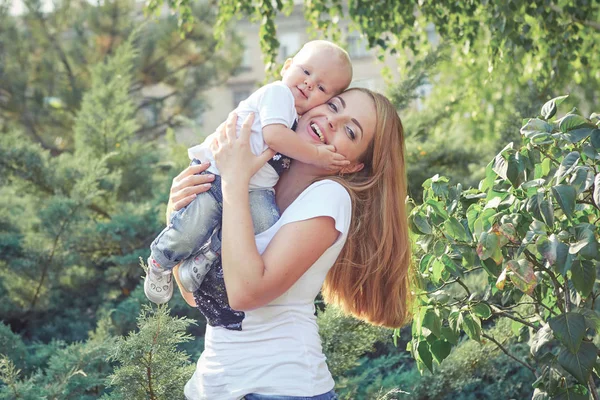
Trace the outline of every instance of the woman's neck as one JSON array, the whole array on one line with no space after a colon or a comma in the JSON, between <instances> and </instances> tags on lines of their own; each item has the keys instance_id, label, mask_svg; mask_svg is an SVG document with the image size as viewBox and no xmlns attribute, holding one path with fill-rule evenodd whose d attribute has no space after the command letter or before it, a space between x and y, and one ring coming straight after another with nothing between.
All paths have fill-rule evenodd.
<instances>
[{"instance_id":1,"label":"woman's neck","mask_svg":"<svg viewBox=\"0 0 600 400\"><path fill-rule=\"evenodd\" d=\"M317 178L322 175L314 166L302 163L296 160L291 163L290 167L286 172L282 174L275 188L276 192L276 201L281 213L283 213L292 202Z\"/></svg>"}]
</instances>

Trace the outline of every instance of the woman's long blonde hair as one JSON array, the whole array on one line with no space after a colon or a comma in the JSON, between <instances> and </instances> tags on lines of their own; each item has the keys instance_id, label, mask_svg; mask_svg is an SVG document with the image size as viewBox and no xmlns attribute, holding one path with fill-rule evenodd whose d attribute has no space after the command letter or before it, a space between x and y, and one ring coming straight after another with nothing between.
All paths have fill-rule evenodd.
<instances>
[{"instance_id":1,"label":"woman's long blonde hair","mask_svg":"<svg viewBox=\"0 0 600 400\"><path fill-rule=\"evenodd\" d=\"M407 187L405 165L405 149L402 123L394 107L385 96L363 88L352 88L366 94L373 100L376 111L375 137L361 158L365 166L360 172L350 175L332 178L346 187L352 199L352 218L348 238L335 265L331 269L326 278L323 289L323 295L326 302L340 306L344 311L370 323L388 327L400 327L409 320L412 300L410 290L411 274L411 257L406 207Z\"/></svg>"}]
</instances>

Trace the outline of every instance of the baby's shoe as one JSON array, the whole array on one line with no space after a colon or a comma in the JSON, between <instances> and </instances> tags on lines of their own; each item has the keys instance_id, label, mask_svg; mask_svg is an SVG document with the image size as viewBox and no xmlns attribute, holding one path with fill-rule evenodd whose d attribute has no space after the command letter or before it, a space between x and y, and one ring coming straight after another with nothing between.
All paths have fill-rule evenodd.
<instances>
[{"instance_id":1,"label":"baby's shoe","mask_svg":"<svg viewBox=\"0 0 600 400\"><path fill-rule=\"evenodd\" d=\"M171 299L173 292L173 275L171 270L161 268L152 258L148 258L148 268L144 283L144 293L149 300L157 304L162 304L167 302Z\"/></svg>"},{"instance_id":2,"label":"baby's shoe","mask_svg":"<svg viewBox=\"0 0 600 400\"><path fill-rule=\"evenodd\" d=\"M184 289L188 292L192 293L199 289L206 275L215 262L219 255L208 249L204 249L199 253L192 257L183 261L179 269L179 280Z\"/></svg>"}]
</instances>

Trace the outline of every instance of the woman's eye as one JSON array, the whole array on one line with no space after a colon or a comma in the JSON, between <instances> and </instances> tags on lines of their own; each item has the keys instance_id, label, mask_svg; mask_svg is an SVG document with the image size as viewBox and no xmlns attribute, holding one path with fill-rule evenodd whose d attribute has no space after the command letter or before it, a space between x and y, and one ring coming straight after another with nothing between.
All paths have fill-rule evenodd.
<instances>
[{"instance_id":1,"label":"woman's eye","mask_svg":"<svg viewBox=\"0 0 600 400\"><path fill-rule=\"evenodd\" d=\"M327 103L329 107L332 111L337 112L338 110L337 106L332 102L328 102L330 103Z\"/></svg>"},{"instance_id":2,"label":"woman's eye","mask_svg":"<svg viewBox=\"0 0 600 400\"><path fill-rule=\"evenodd\" d=\"M352 139L350 140L354 140L356 136L354 132L351 127L346 127L347 132L349 136Z\"/></svg>"}]
</instances>

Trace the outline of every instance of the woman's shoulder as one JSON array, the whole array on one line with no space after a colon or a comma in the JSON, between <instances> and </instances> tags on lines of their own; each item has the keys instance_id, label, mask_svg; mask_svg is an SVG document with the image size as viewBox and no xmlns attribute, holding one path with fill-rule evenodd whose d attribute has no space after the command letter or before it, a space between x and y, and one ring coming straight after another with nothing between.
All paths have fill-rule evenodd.
<instances>
[{"instance_id":1,"label":"woman's shoulder","mask_svg":"<svg viewBox=\"0 0 600 400\"><path fill-rule=\"evenodd\" d=\"M337 221L344 222L348 221L351 214L351 198L348 192L344 186L338 182L329 179L325 179L313 183L305 189L283 214L281 218L285 221L300 219L305 219L318 216L331 216Z\"/></svg>"},{"instance_id":2,"label":"woman's shoulder","mask_svg":"<svg viewBox=\"0 0 600 400\"><path fill-rule=\"evenodd\" d=\"M346 201L350 202L350 195L345 187L340 183L334 180L330 179L324 179L315 182L308 186L302 193L298 198L299 199L304 196L334 196L330 198L326 197L327 200L335 200Z\"/></svg>"}]
</instances>

